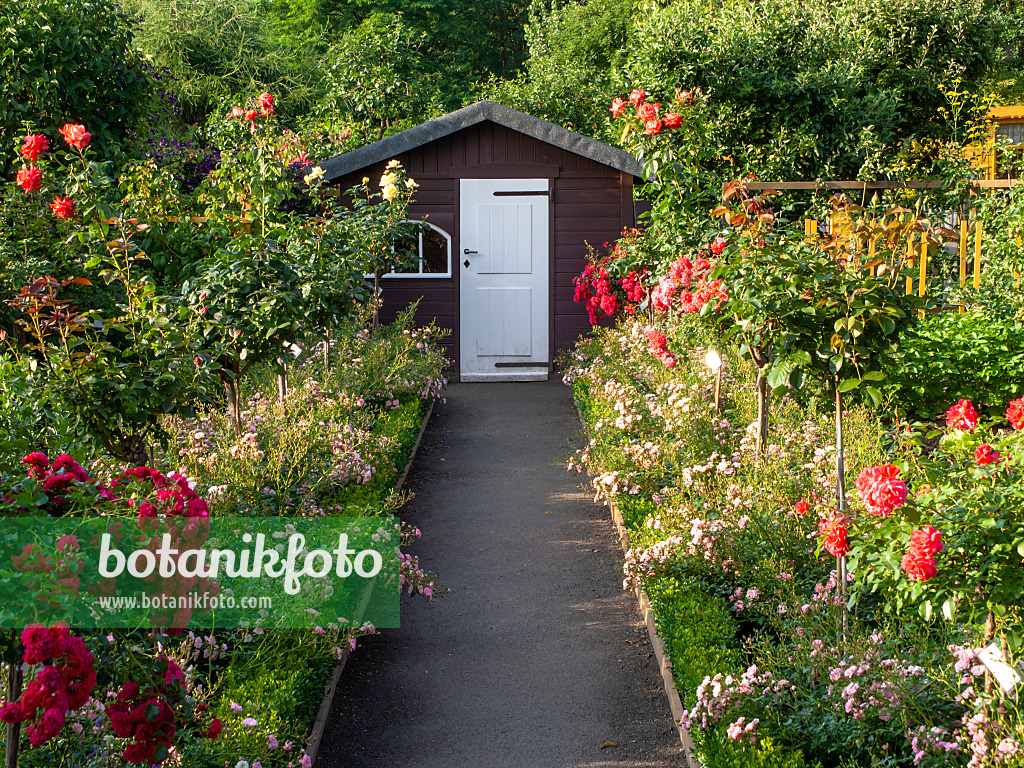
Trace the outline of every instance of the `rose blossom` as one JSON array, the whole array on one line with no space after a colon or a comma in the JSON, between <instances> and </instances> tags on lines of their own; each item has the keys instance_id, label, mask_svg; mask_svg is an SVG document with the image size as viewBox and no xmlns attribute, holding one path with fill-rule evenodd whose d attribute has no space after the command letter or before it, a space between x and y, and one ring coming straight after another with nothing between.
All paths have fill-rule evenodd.
<instances>
[{"instance_id":1,"label":"rose blossom","mask_svg":"<svg viewBox=\"0 0 1024 768\"><path fill-rule=\"evenodd\" d=\"M88 145L92 137L91 133L87 132L84 125L67 123L59 129L59 131L69 146L83 151Z\"/></svg>"},{"instance_id":2,"label":"rose blossom","mask_svg":"<svg viewBox=\"0 0 1024 768\"><path fill-rule=\"evenodd\" d=\"M962 398L959 402L949 408L946 413L946 424L949 429L965 432L973 432L978 422L978 415L970 401Z\"/></svg>"},{"instance_id":3,"label":"rose blossom","mask_svg":"<svg viewBox=\"0 0 1024 768\"><path fill-rule=\"evenodd\" d=\"M610 108L613 118L618 118L625 109L627 102L619 97L615 97L613 100Z\"/></svg>"},{"instance_id":4,"label":"rose blossom","mask_svg":"<svg viewBox=\"0 0 1024 768\"><path fill-rule=\"evenodd\" d=\"M677 113L667 113L663 119L663 124L665 128L673 129L677 129L681 126L682 116Z\"/></svg>"},{"instance_id":5,"label":"rose blossom","mask_svg":"<svg viewBox=\"0 0 1024 768\"><path fill-rule=\"evenodd\" d=\"M1024 430L1024 397L1010 401L1006 410L1006 416L1013 428L1017 430Z\"/></svg>"},{"instance_id":6,"label":"rose blossom","mask_svg":"<svg viewBox=\"0 0 1024 768\"><path fill-rule=\"evenodd\" d=\"M976 461L979 465L997 464L1003 461L1004 457L990 445L986 443L977 447L974 453Z\"/></svg>"},{"instance_id":7,"label":"rose blossom","mask_svg":"<svg viewBox=\"0 0 1024 768\"><path fill-rule=\"evenodd\" d=\"M886 517L893 511L906 503L908 493L905 482L899 477L900 471L896 466L889 464L876 467L865 468L859 475L856 482L858 493L868 510L871 514Z\"/></svg>"},{"instance_id":8,"label":"rose blossom","mask_svg":"<svg viewBox=\"0 0 1024 768\"><path fill-rule=\"evenodd\" d=\"M902 559L901 566L911 580L920 581L926 581L935 576L938 572L933 559L931 555L917 552L912 549Z\"/></svg>"},{"instance_id":9,"label":"rose blossom","mask_svg":"<svg viewBox=\"0 0 1024 768\"><path fill-rule=\"evenodd\" d=\"M34 161L49 148L49 142L46 136L39 134L29 134L24 139L23 144L20 150L21 155L27 160Z\"/></svg>"},{"instance_id":10,"label":"rose blossom","mask_svg":"<svg viewBox=\"0 0 1024 768\"><path fill-rule=\"evenodd\" d=\"M850 550L847 539L847 526L850 519L841 515L837 512L833 512L821 519L818 526L819 534L824 540L823 547L834 556L839 557L846 555Z\"/></svg>"},{"instance_id":11,"label":"rose blossom","mask_svg":"<svg viewBox=\"0 0 1024 768\"><path fill-rule=\"evenodd\" d=\"M636 107L643 103L646 96L646 91L643 89L635 89L630 92L629 102Z\"/></svg>"},{"instance_id":12,"label":"rose blossom","mask_svg":"<svg viewBox=\"0 0 1024 768\"><path fill-rule=\"evenodd\" d=\"M657 119L660 106L660 104L647 102L638 106L637 111L639 119L645 123Z\"/></svg>"},{"instance_id":13,"label":"rose blossom","mask_svg":"<svg viewBox=\"0 0 1024 768\"><path fill-rule=\"evenodd\" d=\"M655 119L646 121L645 126L645 132L649 135L657 135L661 130L663 121Z\"/></svg>"},{"instance_id":14,"label":"rose blossom","mask_svg":"<svg viewBox=\"0 0 1024 768\"><path fill-rule=\"evenodd\" d=\"M54 200L50 203L50 207L54 215L58 218L69 219L74 217L74 205L72 200L68 198L55 195Z\"/></svg>"},{"instance_id":15,"label":"rose blossom","mask_svg":"<svg viewBox=\"0 0 1024 768\"><path fill-rule=\"evenodd\" d=\"M257 102L264 114L273 115L274 111L274 97L269 93L265 92L258 97Z\"/></svg>"},{"instance_id":16,"label":"rose blossom","mask_svg":"<svg viewBox=\"0 0 1024 768\"><path fill-rule=\"evenodd\" d=\"M795 505L793 510L796 515L801 516L809 510L809 505L807 501L801 500Z\"/></svg>"},{"instance_id":17,"label":"rose blossom","mask_svg":"<svg viewBox=\"0 0 1024 768\"><path fill-rule=\"evenodd\" d=\"M16 175L16 184L22 188L25 193L31 193L39 190L41 184L42 176L41 172L33 163L25 167L21 168Z\"/></svg>"}]
</instances>

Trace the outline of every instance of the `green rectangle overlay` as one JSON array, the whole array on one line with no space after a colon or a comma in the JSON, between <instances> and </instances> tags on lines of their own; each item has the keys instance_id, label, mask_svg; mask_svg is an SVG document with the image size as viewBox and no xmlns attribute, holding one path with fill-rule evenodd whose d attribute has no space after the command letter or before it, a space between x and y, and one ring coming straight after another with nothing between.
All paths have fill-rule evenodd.
<instances>
[{"instance_id":1,"label":"green rectangle overlay","mask_svg":"<svg viewBox=\"0 0 1024 768\"><path fill-rule=\"evenodd\" d=\"M18 628L36 622L48 625L61 620L76 628L121 629L251 628L261 629L372 625L378 628L399 627L399 534L397 518L389 515L376 517L278 518L73 518L5 517L0 524L0 628Z\"/></svg>"}]
</instances>

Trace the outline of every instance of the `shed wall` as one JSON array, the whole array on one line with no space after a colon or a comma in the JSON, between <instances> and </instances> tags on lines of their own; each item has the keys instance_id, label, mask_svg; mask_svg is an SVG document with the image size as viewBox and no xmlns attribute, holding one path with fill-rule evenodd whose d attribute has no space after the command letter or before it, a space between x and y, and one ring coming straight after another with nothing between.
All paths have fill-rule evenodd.
<instances>
[{"instance_id":1,"label":"shed wall","mask_svg":"<svg viewBox=\"0 0 1024 768\"><path fill-rule=\"evenodd\" d=\"M633 176L491 122L484 122L437 140L397 157L419 185L409 208L410 218L425 219L452 235L452 278L396 278L384 280L382 317L389 322L413 300L422 297L416 319L424 323L432 321L453 332L445 342L447 357L457 361L459 276L462 258L458 217L459 178L553 177L552 288L551 354L571 348L590 328L585 307L575 302L573 280L586 266L587 243L598 248L616 239L624 227L634 226L635 218L632 196ZM340 179L337 185L345 191L366 175L375 182L384 171L384 162Z\"/></svg>"}]
</instances>

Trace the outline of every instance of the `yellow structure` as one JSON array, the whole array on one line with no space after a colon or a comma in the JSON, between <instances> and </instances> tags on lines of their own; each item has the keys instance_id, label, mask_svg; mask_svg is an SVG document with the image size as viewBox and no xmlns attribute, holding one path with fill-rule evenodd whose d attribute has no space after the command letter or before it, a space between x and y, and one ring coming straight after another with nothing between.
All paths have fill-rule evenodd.
<instances>
[{"instance_id":1,"label":"yellow structure","mask_svg":"<svg viewBox=\"0 0 1024 768\"><path fill-rule=\"evenodd\" d=\"M1009 139L1011 146L1020 147L1024 151L1024 105L992 107L986 116L990 123L988 140L984 148L974 145L967 148L968 157L980 168L984 168L984 179L998 179L1000 175L994 149L998 140Z\"/></svg>"}]
</instances>

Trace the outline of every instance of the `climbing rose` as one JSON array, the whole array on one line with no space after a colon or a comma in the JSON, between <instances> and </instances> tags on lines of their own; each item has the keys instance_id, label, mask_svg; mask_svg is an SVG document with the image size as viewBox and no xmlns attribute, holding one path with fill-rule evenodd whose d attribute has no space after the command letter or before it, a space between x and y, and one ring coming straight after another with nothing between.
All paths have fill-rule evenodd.
<instances>
[{"instance_id":1,"label":"climbing rose","mask_svg":"<svg viewBox=\"0 0 1024 768\"><path fill-rule=\"evenodd\" d=\"M946 414L946 424L949 429L965 432L973 432L978 422L978 415L970 401L966 399L961 399L958 403L950 407Z\"/></svg>"},{"instance_id":2,"label":"climbing rose","mask_svg":"<svg viewBox=\"0 0 1024 768\"><path fill-rule=\"evenodd\" d=\"M635 89L630 92L629 102L638 108L643 103L646 96L646 93L644 89Z\"/></svg>"},{"instance_id":3,"label":"climbing rose","mask_svg":"<svg viewBox=\"0 0 1024 768\"><path fill-rule=\"evenodd\" d=\"M827 516L823 517L819 522L818 527L819 534L823 539L822 545L828 552L837 557L845 556L850 550L847 539L847 526L850 518L841 515L837 512L832 512Z\"/></svg>"},{"instance_id":4,"label":"climbing rose","mask_svg":"<svg viewBox=\"0 0 1024 768\"><path fill-rule=\"evenodd\" d=\"M1024 397L1010 401L1006 411L1006 416L1012 426L1018 430L1024 430Z\"/></svg>"},{"instance_id":5,"label":"climbing rose","mask_svg":"<svg viewBox=\"0 0 1024 768\"><path fill-rule=\"evenodd\" d=\"M63 198L58 195L56 195L50 205L51 210L56 217L61 218L68 219L73 217L74 213L73 209L74 205L72 200L68 198Z\"/></svg>"},{"instance_id":6,"label":"climbing rose","mask_svg":"<svg viewBox=\"0 0 1024 768\"><path fill-rule=\"evenodd\" d=\"M974 453L976 461L979 465L984 465L1000 463L1004 459L999 452L993 449L988 443L978 446Z\"/></svg>"},{"instance_id":7,"label":"climbing rose","mask_svg":"<svg viewBox=\"0 0 1024 768\"><path fill-rule=\"evenodd\" d=\"M619 97L615 97L610 108L613 118L618 118L625 109L627 102Z\"/></svg>"},{"instance_id":8,"label":"climbing rose","mask_svg":"<svg viewBox=\"0 0 1024 768\"><path fill-rule=\"evenodd\" d=\"M859 475L856 482L858 494L871 514L886 517L893 511L906 503L908 493L905 482L899 477L900 471L896 466L889 464L876 467L865 468Z\"/></svg>"},{"instance_id":9,"label":"climbing rose","mask_svg":"<svg viewBox=\"0 0 1024 768\"><path fill-rule=\"evenodd\" d=\"M83 151L88 145L92 137L91 133L87 132L84 125L68 123L61 127L59 131L69 146Z\"/></svg>"},{"instance_id":10,"label":"climbing rose","mask_svg":"<svg viewBox=\"0 0 1024 768\"><path fill-rule=\"evenodd\" d=\"M253 109L249 109L251 110L246 111L244 115L244 119L248 121L254 121L258 115L257 110Z\"/></svg>"},{"instance_id":11,"label":"climbing rose","mask_svg":"<svg viewBox=\"0 0 1024 768\"><path fill-rule=\"evenodd\" d=\"M29 134L24 139L23 145L20 150L21 155L27 160L34 161L49 148L49 143L46 136L37 134Z\"/></svg>"},{"instance_id":12,"label":"climbing rose","mask_svg":"<svg viewBox=\"0 0 1024 768\"><path fill-rule=\"evenodd\" d=\"M656 135L660 133L662 126L662 121L655 119L646 121L645 126L645 132L649 135Z\"/></svg>"},{"instance_id":13,"label":"climbing rose","mask_svg":"<svg viewBox=\"0 0 1024 768\"><path fill-rule=\"evenodd\" d=\"M41 184L42 176L41 172L33 163L25 167L21 168L16 175L16 184L21 187L25 193L31 193L39 190Z\"/></svg>"},{"instance_id":14,"label":"climbing rose","mask_svg":"<svg viewBox=\"0 0 1024 768\"><path fill-rule=\"evenodd\" d=\"M710 248L711 252L715 255L720 255L724 250L728 242L723 237L718 237L711 243Z\"/></svg>"},{"instance_id":15,"label":"climbing rose","mask_svg":"<svg viewBox=\"0 0 1024 768\"><path fill-rule=\"evenodd\" d=\"M681 126L682 117L677 113L667 113L663 119L663 124L665 128L673 129L677 129Z\"/></svg>"},{"instance_id":16,"label":"climbing rose","mask_svg":"<svg viewBox=\"0 0 1024 768\"><path fill-rule=\"evenodd\" d=\"M646 123L658 119L658 112L661 104L648 102L640 105L637 109L637 113L640 120Z\"/></svg>"},{"instance_id":17,"label":"climbing rose","mask_svg":"<svg viewBox=\"0 0 1024 768\"><path fill-rule=\"evenodd\" d=\"M257 102L259 106L265 115L267 114L272 115L274 112L274 98L270 93L265 92L258 97Z\"/></svg>"},{"instance_id":18,"label":"climbing rose","mask_svg":"<svg viewBox=\"0 0 1024 768\"><path fill-rule=\"evenodd\" d=\"M809 510L809 505L807 501L801 500L794 507L794 511L796 515L801 516Z\"/></svg>"}]
</instances>

